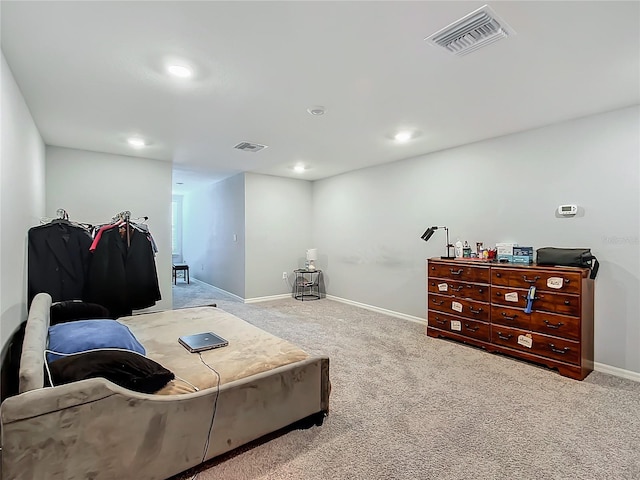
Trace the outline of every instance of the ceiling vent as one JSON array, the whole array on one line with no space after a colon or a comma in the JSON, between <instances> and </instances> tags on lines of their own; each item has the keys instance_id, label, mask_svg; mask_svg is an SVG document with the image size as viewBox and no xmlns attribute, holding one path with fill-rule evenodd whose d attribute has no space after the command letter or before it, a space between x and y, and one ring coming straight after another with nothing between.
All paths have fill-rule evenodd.
<instances>
[{"instance_id":1,"label":"ceiling vent","mask_svg":"<svg viewBox=\"0 0 640 480\"><path fill-rule=\"evenodd\" d=\"M237 149L250 152L257 152L268 147L265 145L263 145L255 143L246 142L242 142L234 146L234 148Z\"/></svg>"},{"instance_id":2,"label":"ceiling vent","mask_svg":"<svg viewBox=\"0 0 640 480\"><path fill-rule=\"evenodd\" d=\"M515 34L514 30L495 14L489 6L485 5L439 31L425 39L428 43L445 48L451 54L462 56L499 40Z\"/></svg>"}]
</instances>

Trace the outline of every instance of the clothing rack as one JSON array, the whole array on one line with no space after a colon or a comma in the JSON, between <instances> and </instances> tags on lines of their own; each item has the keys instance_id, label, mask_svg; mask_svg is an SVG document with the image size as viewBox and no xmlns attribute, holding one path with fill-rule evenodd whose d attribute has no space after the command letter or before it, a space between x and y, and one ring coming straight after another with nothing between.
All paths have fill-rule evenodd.
<instances>
[{"instance_id":1,"label":"clothing rack","mask_svg":"<svg viewBox=\"0 0 640 480\"><path fill-rule=\"evenodd\" d=\"M123 224L119 228L126 228L126 233L127 247L131 247L131 233L130 228L133 227L146 234L149 234L148 227L145 222L148 220L148 216L137 217L132 222L131 212L127 210L115 214L111 219L110 223L114 224L118 223ZM91 224L74 222L70 221L69 213L63 208L56 209L56 216L52 218L40 218L40 224L57 223L69 224L71 225L83 228L86 230L93 236L94 228L100 228ZM136 223L137 220L143 220L139 223Z\"/></svg>"},{"instance_id":2,"label":"clothing rack","mask_svg":"<svg viewBox=\"0 0 640 480\"><path fill-rule=\"evenodd\" d=\"M158 251L147 223L137 223L138 219L133 217L130 211L121 211L105 224L93 225L80 224L70 219L70 214L60 207L53 218L46 219L46 223L29 228L27 233L28 243L28 308L37 293L45 292L50 294L53 302L81 299L85 301L102 305L115 317L130 315L133 310L150 307L161 298L154 256ZM127 271L136 273L128 278ZM127 255L121 255L123 249ZM149 217L139 217L145 220Z\"/></svg>"}]
</instances>

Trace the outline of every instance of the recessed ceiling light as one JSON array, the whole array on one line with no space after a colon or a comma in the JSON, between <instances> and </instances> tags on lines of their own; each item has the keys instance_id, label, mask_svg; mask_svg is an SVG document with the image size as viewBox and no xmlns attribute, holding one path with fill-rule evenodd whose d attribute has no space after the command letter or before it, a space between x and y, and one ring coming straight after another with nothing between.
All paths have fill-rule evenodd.
<instances>
[{"instance_id":1,"label":"recessed ceiling light","mask_svg":"<svg viewBox=\"0 0 640 480\"><path fill-rule=\"evenodd\" d=\"M309 107L307 110L308 113L315 116L322 115L324 114L326 110L324 106L312 106L314 107Z\"/></svg>"},{"instance_id":2,"label":"recessed ceiling light","mask_svg":"<svg viewBox=\"0 0 640 480\"><path fill-rule=\"evenodd\" d=\"M305 166L300 164L297 165L293 167L294 171L298 173L301 173L305 171Z\"/></svg>"},{"instance_id":3,"label":"recessed ceiling light","mask_svg":"<svg viewBox=\"0 0 640 480\"><path fill-rule=\"evenodd\" d=\"M145 146L146 145L145 141L141 138L137 137L132 137L127 140L129 145L136 148L141 148Z\"/></svg>"},{"instance_id":4,"label":"recessed ceiling light","mask_svg":"<svg viewBox=\"0 0 640 480\"><path fill-rule=\"evenodd\" d=\"M409 141L412 137L412 132L406 131L402 131L397 133L394 137L394 139L398 142L405 142Z\"/></svg>"},{"instance_id":5,"label":"recessed ceiling light","mask_svg":"<svg viewBox=\"0 0 640 480\"><path fill-rule=\"evenodd\" d=\"M185 66L181 65L170 65L167 69L170 74L177 77L182 78L188 78L192 76L192 70L189 68Z\"/></svg>"}]
</instances>

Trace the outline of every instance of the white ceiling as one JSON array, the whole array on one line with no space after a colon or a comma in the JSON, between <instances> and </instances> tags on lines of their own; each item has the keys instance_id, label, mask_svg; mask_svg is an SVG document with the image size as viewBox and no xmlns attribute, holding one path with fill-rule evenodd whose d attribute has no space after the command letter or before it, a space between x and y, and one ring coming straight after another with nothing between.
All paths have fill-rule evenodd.
<instances>
[{"instance_id":1,"label":"white ceiling","mask_svg":"<svg viewBox=\"0 0 640 480\"><path fill-rule=\"evenodd\" d=\"M479 7L485 2L430 1L286 2L17 2L1 1L1 47L46 144L173 161L178 191L243 171L313 180L574 118L640 103L640 2L547 2L501 1L489 5L517 34L459 58L426 43L423 39ZM164 72L168 62L187 62L197 72L191 80L172 79ZM406 144L397 144L391 137L401 128L412 128L421 134ZM254 154L232 149L243 141L265 144L270 147ZM151 143L143 149L133 150L125 140L135 133ZM325 116L311 116L305 110L314 105L326 106ZM301 175L291 168L300 161L310 168Z\"/></svg>"}]
</instances>

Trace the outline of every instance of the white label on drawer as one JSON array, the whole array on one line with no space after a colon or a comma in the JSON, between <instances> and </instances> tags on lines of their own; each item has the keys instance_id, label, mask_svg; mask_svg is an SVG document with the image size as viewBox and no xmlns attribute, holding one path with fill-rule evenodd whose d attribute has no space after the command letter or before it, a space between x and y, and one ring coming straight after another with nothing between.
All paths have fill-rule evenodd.
<instances>
[{"instance_id":1,"label":"white label on drawer","mask_svg":"<svg viewBox=\"0 0 640 480\"><path fill-rule=\"evenodd\" d=\"M448 290L448 286L447 283L442 283L438 284L438 290L441 291L446 291Z\"/></svg>"},{"instance_id":2,"label":"white label on drawer","mask_svg":"<svg viewBox=\"0 0 640 480\"><path fill-rule=\"evenodd\" d=\"M451 326L451 330L461 331L461 321L451 320L450 324Z\"/></svg>"},{"instance_id":3,"label":"white label on drawer","mask_svg":"<svg viewBox=\"0 0 640 480\"><path fill-rule=\"evenodd\" d=\"M452 310L459 312L462 312L463 310L463 306L461 303L453 301L451 305Z\"/></svg>"},{"instance_id":4,"label":"white label on drawer","mask_svg":"<svg viewBox=\"0 0 640 480\"><path fill-rule=\"evenodd\" d=\"M526 334L528 335L519 335L518 338L518 344L519 344L528 348L532 348L532 344L533 342L532 338L530 334Z\"/></svg>"},{"instance_id":5,"label":"white label on drawer","mask_svg":"<svg viewBox=\"0 0 640 480\"><path fill-rule=\"evenodd\" d=\"M547 287L555 289L560 289L563 287L564 283L563 278L559 277L549 277L547 280Z\"/></svg>"},{"instance_id":6,"label":"white label on drawer","mask_svg":"<svg viewBox=\"0 0 640 480\"><path fill-rule=\"evenodd\" d=\"M512 292L505 294L505 300L508 301L514 302L518 302L518 293L516 292Z\"/></svg>"}]
</instances>

